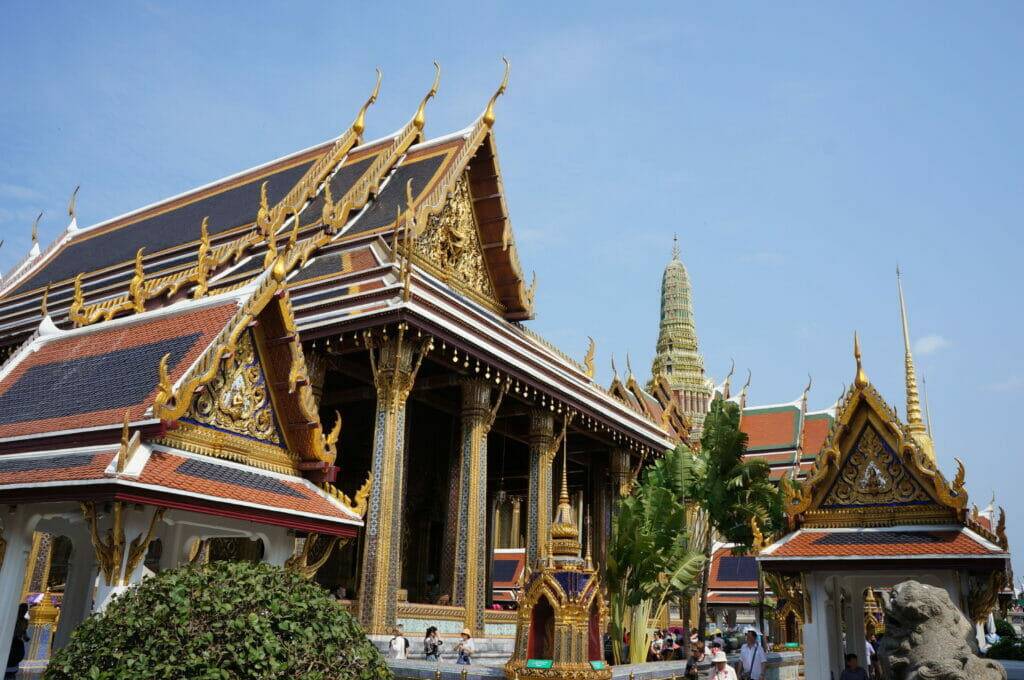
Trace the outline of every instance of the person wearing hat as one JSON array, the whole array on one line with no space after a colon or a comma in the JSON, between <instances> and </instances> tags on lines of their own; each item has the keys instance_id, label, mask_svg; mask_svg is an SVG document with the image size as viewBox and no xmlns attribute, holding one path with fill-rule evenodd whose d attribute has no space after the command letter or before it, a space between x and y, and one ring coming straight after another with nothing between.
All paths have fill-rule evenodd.
<instances>
[{"instance_id":1,"label":"person wearing hat","mask_svg":"<svg viewBox=\"0 0 1024 680\"><path fill-rule=\"evenodd\" d=\"M471 661L470 658L475 652L475 645L472 639L471 632L468 628L464 628L461 633L461 640L456 644L455 649L457 656L456 663L460 665L470 665Z\"/></svg>"},{"instance_id":2,"label":"person wearing hat","mask_svg":"<svg viewBox=\"0 0 1024 680\"><path fill-rule=\"evenodd\" d=\"M745 634L745 643L740 650L739 676L744 680L762 680L765 676L767 658L764 649L758 642L759 631L749 627Z\"/></svg>"},{"instance_id":3,"label":"person wearing hat","mask_svg":"<svg viewBox=\"0 0 1024 680\"><path fill-rule=\"evenodd\" d=\"M726 654L722 649L717 649L711 659L715 669L711 676L711 680L738 680L735 670L728 664L728 660Z\"/></svg>"}]
</instances>

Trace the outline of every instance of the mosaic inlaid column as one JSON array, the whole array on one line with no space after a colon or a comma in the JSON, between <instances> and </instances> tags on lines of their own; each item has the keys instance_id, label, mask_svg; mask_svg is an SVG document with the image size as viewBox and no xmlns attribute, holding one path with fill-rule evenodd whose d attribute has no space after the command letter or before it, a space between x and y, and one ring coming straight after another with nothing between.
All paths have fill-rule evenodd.
<instances>
[{"instance_id":1,"label":"mosaic inlaid column","mask_svg":"<svg viewBox=\"0 0 1024 680\"><path fill-rule=\"evenodd\" d=\"M554 437L554 423L553 414L548 410L536 409L529 412L529 464L526 555L526 563L532 569L536 569L539 560L543 554L548 538L548 528L551 518L551 453Z\"/></svg>"},{"instance_id":2,"label":"mosaic inlaid column","mask_svg":"<svg viewBox=\"0 0 1024 680\"><path fill-rule=\"evenodd\" d=\"M521 532L520 528L521 524L521 497L512 497L512 510L510 523L509 540L508 547L514 549L520 548Z\"/></svg>"},{"instance_id":3,"label":"mosaic inlaid column","mask_svg":"<svg viewBox=\"0 0 1024 680\"><path fill-rule=\"evenodd\" d=\"M459 507L456 534L456 546L453 578L454 584L454 605L465 606L465 625L472 630L474 635L482 635L484 631L484 610L487 591L487 435L493 420L494 411L490 402L492 384L482 379L469 379L462 382L462 407L461 418L462 428L459 485Z\"/></svg>"},{"instance_id":4,"label":"mosaic inlaid column","mask_svg":"<svg viewBox=\"0 0 1024 680\"><path fill-rule=\"evenodd\" d=\"M370 351L377 396L371 472L372 484L364 531L362 577L359 590L359 619L365 631L371 634L385 634L397 621L396 593L400 586L402 561L401 550L407 421L406 403L422 356L417 346L400 332L395 338L366 334L366 341Z\"/></svg>"},{"instance_id":5,"label":"mosaic inlaid column","mask_svg":"<svg viewBox=\"0 0 1024 680\"><path fill-rule=\"evenodd\" d=\"M609 474L615 498L627 495L630 489L631 475L630 463L631 463L629 450L618 448L610 451L609 458Z\"/></svg>"}]
</instances>

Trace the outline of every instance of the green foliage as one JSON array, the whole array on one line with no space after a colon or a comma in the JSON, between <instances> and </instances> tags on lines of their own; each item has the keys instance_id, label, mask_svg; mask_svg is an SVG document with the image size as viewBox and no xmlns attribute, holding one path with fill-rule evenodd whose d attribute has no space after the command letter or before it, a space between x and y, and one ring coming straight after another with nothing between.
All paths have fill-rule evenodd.
<instances>
[{"instance_id":1,"label":"green foliage","mask_svg":"<svg viewBox=\"0 0 1024 680\"><path fill-rule=\"evenodd\" d=\"M736 544L732 551L741 555L750 550L754 540L752 520L756 521L762 534L767 537L783 527L782 497L778 489L770 480L768 465L763 460L745 458L747 436L740 428L740 410L737 404L716 398L712 403L704 422L700 454L683 462L688 468L684 476L688 481L685 489L686 495L697 502L706 519L706 534L701 537L706 557L702 579L701 616L700 628L704 629L707 616L707 585L714 531L725 541Z\"/></svg>"},{"instance_id":2,"label":"green foliage","mask_svg":"<svg viewBox=\"0 0 1024 680\"><path fill-rule=\"evenodd\" d=\"M991 645L986 653L986 657L991 659L1010 660L1024 660L1024 647L1019 640L1012 638L1003 638L998 642Z\"/></svg>"},{"instance_id":3,"label":"green foliage","mask_svg":"<svg viewBox=\"0 0 1024 680\"><path fill-rule=\"evenodd\" d=\"M151 680L181 680L302 679L386 680L392 677L383 658L358 625L322 588L297 574L265 564L217 562L202 566L165 571L118 596L104 612L91 616L74 633L69 644L53 656L43 680Z\"/></svg>"},{"instance_id":4,"label":"green foliage","mask_svg":"<svg viewBox=\"0 0 1024 680\"><path fill-rule=\"evenodd\" d=\"M1012 638L1017 637L1017 633L1013 626L1007 621L1001 618L995 618L995 632L1002 638Z\"/></svg>"},{"instance_id":5,"label":"green foliage","mask_svg":"<svg viewBox=\"0 0 1024 680\"><path fill-rule=\"evenodd\" d=\"M644 640L649 617L659 617L669 602L688 593L699 576L704 559L700 552L691 549L687 530L685 494L688 470L685 462L693 456L684 446L667 453L645 469L639 483L628 496L619 500L612 526L612 535L607 558L607 581L611 608L613 649L617 659L621 659L619 648L627 624L631 633L631 657L638 662L644 660L649 640Z\"/></svg>"}]
</instances>

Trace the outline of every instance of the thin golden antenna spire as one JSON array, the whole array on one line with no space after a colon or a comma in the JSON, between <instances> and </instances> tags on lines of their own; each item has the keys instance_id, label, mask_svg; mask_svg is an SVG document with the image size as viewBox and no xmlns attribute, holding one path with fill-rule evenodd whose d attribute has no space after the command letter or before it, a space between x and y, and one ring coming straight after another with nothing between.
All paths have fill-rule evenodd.
<instances>
[{"instance_id":1,"label":"thin golden antenna spire","mask_svg":"<svg viewBox=\"0 0 1024 680\"><path fill-rule=\"evenodd\" d=\"M678 242L678 234L674 232L673 239L673 260L678 260L680 252Z\"/></svg>"},{"instance_id":2,"label":"thin golden antenna spire","mask_svg":"<svg viewBox=\"0 0 1024 680\"><path fill-rule=\"evenodd\" d=\"M72 219L76 219L76 212L75 207L76 201L76 197L81 185L79 183L74 190L70 199L68 211L69 215Z\"/></svg>"},{"instance_id":3,"label":"thin golden antenna spire","mask_svg":"<svg viewBox=\"0 0 1024 680\"><path fill-rule=\"evenodd\" d=\"M927 393L926 378L922 375L922 382L923 394L925 402L925 409L927 432L929 438L932 438L931 422L929 402Z\"/></svg>"},{"instance_id":4,"label":"thin golden antenna spire","mask_svg":"<svg viewBox=\"0 0 1024 680\"><path fill-rule=\"evenodd\" d=\"M31 235L31 239L34 244L38 245L39 242L38 237L38 225L44 212L40 212L34 222L32 229Z\"/></svg>"},{"instance_id":5,"label":"thin golden antenna spire","mask_svg":"<svg viewBox=\"0 0 1024 680\"><path fill-rule=\"evenodd\" d=\"M912 431L924 431L925 427L922 422L920 404L914 364L911 349L906 311L901 281L901 273L897 266L897 280L902 326L905 349L906 412L908 424Z\"/></svg>"}]
</instances>

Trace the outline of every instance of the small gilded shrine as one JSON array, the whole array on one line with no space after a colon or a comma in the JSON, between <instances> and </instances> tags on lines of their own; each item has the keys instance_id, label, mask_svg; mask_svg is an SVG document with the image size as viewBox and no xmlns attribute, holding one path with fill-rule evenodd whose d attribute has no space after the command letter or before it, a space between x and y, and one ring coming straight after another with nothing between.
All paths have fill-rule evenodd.
<instances>
[{"instance_id":1,"label":"small gilded shrine","mask_svg":"<svg viewBox=\"0 0 1024 680\"><path fill-rule=\"evenodd\" d=\"M586 557L581 557L580 530L575 520L567 489L567 478L563 459L563 476L559 502L550 530L549 553L529 576L519 601L514 653L504 667L507 678L524 678L608 680L612 672L603 661L602 633L605 629L607 611L600 587L600 579L592 559L589 540Z\"/></svg>"}]
</instances>

